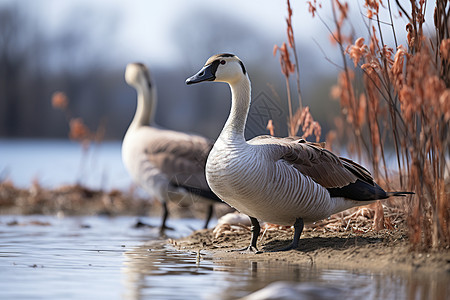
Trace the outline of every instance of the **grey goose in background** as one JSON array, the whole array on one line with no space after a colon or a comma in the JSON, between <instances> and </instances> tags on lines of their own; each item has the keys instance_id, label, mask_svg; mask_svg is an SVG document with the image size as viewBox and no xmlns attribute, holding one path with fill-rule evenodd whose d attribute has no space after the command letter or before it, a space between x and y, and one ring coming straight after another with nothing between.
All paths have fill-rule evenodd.
<instances>
[{"instance_id":1,"label":"grey goose in background","mask_svg":"<svg viewBox=\"0 0 450 300\"><path fill-rule=\"evenodd\" d=\"M205 81L225 82L230 86L232 95L231 111L222 131L209 155L206 166L206 175L208 183L214 193L231 206L250 217L252 225L252 237L250 245L246 250L257 252L256 244L260 229L258 219L280 225L294 225L295 230L292 244L280 250L297 249L304 223L308 223L324 219L333 214L355 206L365 205L380 199L385 199L391 196L402 196L410 193L404 192L387 193L375 183L369 171L351 160L338 157L318 144L308 142L298 138L280 138L269 136L258 136L246 142L244 135L244 131L251 100L251 85L245 66L239 58L232 54L219 54L209 58L202 69L196 74L186 80L187 85Z\"/></svg>"},{"instance_id":2,"label":"grey goose in background","mask_svg":"<svg viewBox=\"0 0 450 300\"><path fill-rule=\"evenodd\" d=\"M137 90L137 108L133 119L124 137L122 147L122 158L125 166L135 183L139 185L147 192L161 201L163 208L163 214L161 226L162 231L167 228L166 221L168 216L167 201L172 200L178 203L182 201L191 203L198 200L204 200L210 203L205 225L206 229L213 212L213 202L223 202L210 190L205 177L205 166L207 157L214 143L204 137L160 128L154 124L154 117L157 99L155 86L151 79L148 68L143 63L132 63L127 65L125 73L125 81Z\"/></svg>"}]
</instances>

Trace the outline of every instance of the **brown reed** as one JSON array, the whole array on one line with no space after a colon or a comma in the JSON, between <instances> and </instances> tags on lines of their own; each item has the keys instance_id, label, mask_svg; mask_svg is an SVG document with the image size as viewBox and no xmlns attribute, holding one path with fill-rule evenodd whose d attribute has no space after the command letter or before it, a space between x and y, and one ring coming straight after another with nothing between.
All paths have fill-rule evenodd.
<instances>
[{"instance_id":1,"label":"brown reed","mask_svg":"<svg viewBox=\"0 0 450 300\"><path fill-rule=\"evenodd\" d=\"M69 125L69 137L71 140L79 142L83 147L83 148L87 150L92 142L100 142L103 140L105 129L103 123L98 127L96 131L91 131L88 127L80 117L76 118L73 117L69 108L69 99L65 93L60 91L58 91L53 93L51 101L54 108L63 111Z\"/></svg>"},{"instance_id":2,"label":"brown reed","mask_svg":"<svg viewBox=\"0 0 450 300\"><path fill-rule=\"evenodd\" d=\"M319 123L314 120L308 106L304 107L303 108L300 84L300 75L299 62L292 23L292 18L293 12L290 5L290 1L287 0L287 5L288 15L286 19L287 29L288 47L285 42L280 46L274 45L273 54L275 57L278 51L280 58L281 71L285 78L287 94L289 116L288 119L288 131L289 136L296 136L301 132L300 136L305 139L314 134L316 142L320 142L321 131L321 127ZM290 77L294 72L296 75L296 82L298 102L298 106L295 112L295 114L291 98ZM295 63L292 62L291 53L293 54Z\"/></svg>"},{"instance_id":3,"label":"brown reed","mask_svg":"<svg viewBox=\"0 0 450 300\"><path fill-rule=\"evenodd\" d=\"M83 151L80 163L79 172L78 184L79 184L83 175L83 170L86 163L91 145L94 142L99 143L103 140L105 132L105 125L103 121L96 131L91 131L89 128L80 117L76 118L73 117L69 108L69 99L65 93L60 91L58 91L53 93L51 101L53 108L61 110L65 115L67 121L69 125L69 133L68 135L71 140L78 142L81 146Z\"/></svg>"},{"instance_id":4,"label":"brown reed","mask_svg":"<svg viewBox=\"0 0 450 300\"><path fill-rule=\"evenodd\" d=\"M330 34L342 53L344 67L338 79L338 83L331 91L332 96L340 100L343 115L348 126L353 129L356 147L359 157L362 149L371 162L375 177L389 186L389 167L384 156L390 145L394 146L399 174L400 187L415 192L415 196L408 200L407 215L411 244L414 249L445 248L450 247L450 217L449 166L448 162L450 145L449 125L450 121L450 34L450 5L448 1L439 0L435 1L434 16L435 35L428 38L424 33L426 1L409 1L409 11L396 0L399 15L408 20L406 41L398 46L397 35L398 31L393 22L391 1L366 0L364 6L366 11L368 34L367 38L360 37L355 39L352 35L344 33L343 25L352 21L348 18L349 6L345 1L332 0L335 31ZM381 26L386 24L391 27L395 46L386 45ZM386 9L390 18L388 23L380 21L379 15L380 9ZM358 81L355 72L362 72L362 91L357 89ZM316 0L308 8L314 16L318 14ZM353 62L354 69L345 62L348 58Z\"/></svg>"}]
</instances>

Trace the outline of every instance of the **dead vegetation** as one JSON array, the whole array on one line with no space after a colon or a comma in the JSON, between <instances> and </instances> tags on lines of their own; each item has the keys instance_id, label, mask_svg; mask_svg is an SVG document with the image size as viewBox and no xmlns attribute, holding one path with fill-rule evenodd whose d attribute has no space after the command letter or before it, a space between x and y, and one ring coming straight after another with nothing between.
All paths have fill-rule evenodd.
<instances>
[{"instance_id":1,"label":"dead vegetation","mask_svg":"<svg viewBox=\"0 0 450 300\"><path fill-rule=\"evenodd\" d=\"M54 188L47 188L42 186L35 180L29 188L21 188L17 187L9 180L0 180L0 215L30 215L35 214L65 216L96 215L113 216L125 215L130 216L154 216L160 218L162 211L162 207L161 203L148 196L142 194L133 184L128 190L124 191L113 189L109 191L98 189L93 189L79 184L69 185L64 185ZM175 218L203 218L208 209L208 205L197 201L187 205L182 205L178 203L168 202L168 206L171 216ZM215 207L215 214L219 217L231 211L228 205L220 204Z\"/></svg>"},{"instance_id":2,"label":"dead vegetation","mask_svg":"<svg viewBox=\"0 0 450 300\"><path fill-rule=\"evenodd\" d=\"M0 214L20 214L29 215L33 214L56 215L62 216L69 215L148 215L151 206L149 202L135 195L133 191L128 192L124 192L117 190L105 191L92 189L79 185L64 185L54 189L43 188L38 182L34 182L29 188L19 188L9 181L4 181L0 183Z\"/></svg>"},{"instance_id":3,"label":"dead vegetation","mask_svg":"<svg viewBox=\"0 0 450 300\"><path fill-rule=\"evenodd\" d=\"M341 103L342 117L336 120L336 129L327 135L328 146L337 138L346 141L349 153L356 156L359 161L370 161L374 178L387 190L399 190L414 191L416 195L407 200L407 208L395 208L398 214L404 213L408 225L411 244L415 249L450 248L450 192L448 186L450 136L449 132L450 116L450 31L450 5L448 1L436 0L434 8L433 20L426 20L426 10L431 8L427 1L409 1L405 3L397 1L365 1L363 7L352 7L344 0L331 0L333 24L326 24L321 16L321 1L307 1L313 17L318 17L330 31L330 40L336 45L342 56L341 69L336 85L330 94ZM365 36L356 36L350 15L351 8L365 12L364 23L367 30ZM380 204L375 209L375 229L388 228L391 221L382 218L382 209ZM296 67L289 65L288 54L282 54L282 69L285 76ZM407 28L398 28L393 21L399 18L407 19ZM288 34L292 32L291 9L288 0ZM395 166L386 159L388 152L395 152ZM400 30L406 30L406 41L397 40ZM434 33L426 35L424 25L435 29ZM382 9L389 19L381 20L380 13ZM397 169L398 179L392 177L392 169ZM287 52L287 47L280 47L280 52ZM387 31L393 44L388 44ZM348 227L345 222L339 226Z\"/></svg>"}]
</instances>

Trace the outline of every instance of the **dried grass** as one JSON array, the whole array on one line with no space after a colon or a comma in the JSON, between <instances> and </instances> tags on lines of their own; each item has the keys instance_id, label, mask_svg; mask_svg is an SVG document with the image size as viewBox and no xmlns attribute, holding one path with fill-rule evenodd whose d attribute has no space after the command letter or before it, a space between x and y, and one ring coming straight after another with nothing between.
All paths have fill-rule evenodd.
<instances>
[{"instance_id":1,"label":"dried grass","mask_svg":"<svg viewBox=\"0 0 450 300\"><path fill-rule=\"evenodd\" d=\"M348 19L349 5L343 1L333 0L332 4L335 30L330 34L341 50L344 65L337 84L331 91L332 97L339 99L347 127L353 132L353 139L349 144L354 146L348 150L358 153L360 160L363 155L371 161L375 178L391 189L388 167L385 153L391 150L389 146L393 145L396 156L400 188L413 191L417 194L410 199L407 211L407 218L412 246L417 249L450 247L450 193L448 189L448 178L443 177L450 172L448 163L450 143L449 127L450 119L450 38L449 34L450 16L450 4L446 1L436 0L434 12L434 25L436 32L433 37L426 37L424 32L426 1L409 1L410 11L408 11L396 0L399 14L409 21L406 27L407 40L399 46L393 21L390 0L386 3L376 0L366 0L364 6L366 10L368 36L355 38L350 34L344 34L343 25L352 21ZM391 26L395 46L386 45L381 26ZM379 9L388 9L391 23L380 22ZM363 90L359 91L355 72L363 72ZM311 14L318 15L316 4L309 2ZM351 60L355 68L350 67L347 63L347 59ZM333 135L345 132L342 128Z\"/></svg>"},{"instance_id":2,"label":"dried grass","mask_svg":"<svg viewBox=\"0 0 450 300\"><path fill-rule=\"evenodd\" d=\"M79 142L85 149L89 148L90 144L93 142L101 142L103 139L105 131L105 127L103 123L98 127L96 131L91 131L88 127L80 117L76 118L72 117L72 114L69 108L69 99L65 93L60 91L58 91L53 93L51 100L53 108L61 110L65 115L66 118L69 125L69 137L71 140Z\"/></svg>"},{"instance_id":3,"label":"dried grass","mask_svg":"<svg viewBox=\"0 0 450 300\"><path fill-rule=\"evenodd\" d=\"M151 202L136 195L134 189L127 192L116 190L107 191L92 189L78 184L72 185L65 185L52 189L42 187L36 179L29 188L19 188L15 186L9 181L0 181L0 214L22 214L26 215L33 214L62 215L146 215L152 206Z\"/></svg>"},{"instance_id":4,"label":"dried grass","mask_svg":"<svg viewBox=\"0 0 450 300\"><path fill-rule=\"evenodd\" d=\"M289 113L288 124L289 136L296 136L298 135L305 139L314 135L316 142L320 142L321 131L321 127L319 123L314 120L309 110L309 107L303 107L300 84L300 77L299 62L292 23L292 18L293 12L290 5L290 1L287 0L288 17L286 19L287 29L288 47L285 42L280 46L275 45L273 51L274 57L278 52L280 55L280 59L281 71L285 78ZM292 100L290 82L290 75L294 73L296 74L296 81L298 102L298 106L295 112ZM290 58L293 54L294 59Z\"/></svg>"},{"instance_id":5,"label":"dried grass","mask_svg":"<svg viewBox=\"0 0 450 300\"><path fill-rule=\"evenodd\" d=\"M79 177L77 180L77 184L81 184L81 179L83 176L84 165L85 166L88 159L90 149L93 142L98 143L102 143L105 133L105 123L101 122L100 126L98 127L96 131L91 131L88 126L84 123L83 119L79 117L77 118L72 117L72 114L69 108L69 99L65 93L60 91L58 91L53 93L51 100L53 108L61 110L65 115L67 121L69 125L69 133L68 135L70 139L79 143L82 147L83 152L80 163L79 172Z\"/></svg>"},{"instance_id":6,"label":"dried grass","mask_svg":"<svg viewBox=\"0 0 450 300\"><path fill-rule=\"evenodd\" d=\"M328 233L338 233L347 232L356 234L365 233L378 230L374 227L382 225L382 229L391 230L404 230L406 222L406 217L403 206L399 203L392 203L389 205L383 205L382 210L384 213L383 224L375 224L373 221L377 212L377 208L368 206L352 208L334 215L327 219L310 224L305 225L305 232L310 231ZM246 224L231 222L221 222L214 228L213 233L214 239L230 239L243 234L249 234L251 230L251 226ZM260 241L264 240L266 233L271 232L293 232L293 226L282 226L270 223L261 223L261 235L259 238Z\"/></svg>"}]
</instances>

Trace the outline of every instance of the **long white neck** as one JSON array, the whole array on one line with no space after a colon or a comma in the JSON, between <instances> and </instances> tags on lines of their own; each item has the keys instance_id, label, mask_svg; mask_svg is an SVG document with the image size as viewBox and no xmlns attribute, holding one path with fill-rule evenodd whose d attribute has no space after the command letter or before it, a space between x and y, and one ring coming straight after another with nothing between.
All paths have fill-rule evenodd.
<instances>
[{"instance_id":1,"label":"long white neck","mask_svg":"<svg viewBox=\"0 0 450 300\"><path fill-rule=\"evenodd\" d=\"M235 141L240 141L245 142L244 132L247 118L251 101L251 84L247 75L240 80L229 84L231 89L232 99L231 111L222 131L219 138L229 139L233 139Z\"/></svg>"},{"instance_id":2,"label":"long white neck","mask_svg":"<svg viewBox=\"0 0 450 300\"><path fill-rule=\"evenodd\" d=\"M156 92L154 88L142 87L137 87L137 106L135 114L129 128L138 128L147 125L152 124L154 120L154 116L156 108Z\"/></svg>"}]
</instances>

